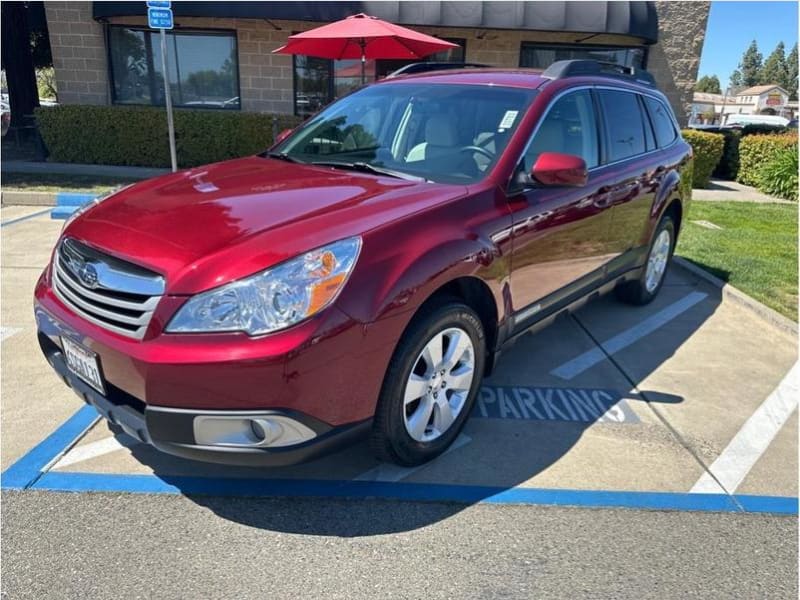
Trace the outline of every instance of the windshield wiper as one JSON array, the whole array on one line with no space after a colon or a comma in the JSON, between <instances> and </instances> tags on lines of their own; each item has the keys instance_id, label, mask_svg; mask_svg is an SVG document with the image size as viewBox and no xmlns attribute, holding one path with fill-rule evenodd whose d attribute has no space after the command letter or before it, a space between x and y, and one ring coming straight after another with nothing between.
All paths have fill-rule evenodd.
<instances>
[{"instance_id":1,"label":"windshield wiper","mask_svg":"<svg viewBox=\"0 0 800 600\"><path fill-rule=\"evenodd\" d=\"M376 166L369 163L359 161L355 162L329 161L315 161L310 164L321 166L328 166L388 176L406 180L424 182L430 182L426 178L383 167Z\"/></svg>"},{"instance_id":2,"label":"windshield wiper","mask_svg":"<svg viewBox=\"0 0 800 600\"><path fill-rule=\"evenodd\" d=\"M301 164L305 164L305 162L291 156L284 152L267 152L262 155L267 157L285 161L288 162Z\"/></svg>"}]
</instances>

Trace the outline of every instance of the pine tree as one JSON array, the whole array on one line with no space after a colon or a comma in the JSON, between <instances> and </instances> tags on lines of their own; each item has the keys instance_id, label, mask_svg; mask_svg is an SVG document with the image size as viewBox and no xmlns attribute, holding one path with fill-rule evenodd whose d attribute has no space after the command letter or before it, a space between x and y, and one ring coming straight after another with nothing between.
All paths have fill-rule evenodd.
<instances>
[{"instance_id":1,"label":"pine tree","mask_svg":"<svg viewBox=\"0 0 800 600\"><path fill-rule=\"evenodd\" d=\"M798 100L798 47L795 43L786 60L786 78L782 83L782 87L788 91L789 91L791 100Z\"/></svg>"},{"instance_id":2,"label":"pine tree","mask_svg":"<svg viewBox=\"0 0 800 600\"><path fill-rule=\"evenodd\" d=\"M757 44L754 39L743 55L738 70L741 76L741 80L740 84L745 87L751 87L759 84L760 78L760 73L762 68L763 56L758 50Z\"/></svg>"},{"instance_id":3,"label":"pine tree","mask_svg":"<svg viewBox=\"0 0 800 600\"><path fill-rule=\"evenodd\" d=\"M695 91L700 92L720 94L721 93L721 86L718 77L714 75L709 76L707 75L700 78L697 82L695 87Z\"/></svg>"},{"instance_id":4,"label":"pine tree","mask_svg":"<svg viewBox=\"0 0 800 600\"><path fill-rule=\"evenodd\" d=\"M742 76L741 72L738 68L732 72L730 77L729 86L734 93L743 89Z\"/></svg>"},{"instance_id":5,"label":"pine tree","mask_svg":"<svg viewBox=\"0 0 800 600\"><path fill-rule=\"evenodd\" d=\"M786 81L787 75L785 48L783 42L779 42L775 49L768 57L761 68L759 78L759 83L763 85L772 84L782 85Z\"/></svg>"}]
</instances>

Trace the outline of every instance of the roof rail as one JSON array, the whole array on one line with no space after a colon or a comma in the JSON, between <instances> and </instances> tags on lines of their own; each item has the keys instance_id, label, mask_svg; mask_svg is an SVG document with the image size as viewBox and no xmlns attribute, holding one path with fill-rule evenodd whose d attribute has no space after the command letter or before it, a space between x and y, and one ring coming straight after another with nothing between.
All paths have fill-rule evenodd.
<instances>
[{"instance_id":1,"label":"roof rail","mask_svg":"<svg viewBox=\"0 0 800 600\"><path fill-rule=\"evenodd\" d=\"M392 78L402 75L406 75L422 73L434 71L467 68L485 68L490 66L488 65L476 63L456 62L419 62L406 65L386 76L386 78Z\"/></svg>"},{"instance_id":2,"label":"roof rail","mask_svg":"<svg viewBox=\"0 0 800 600\"><path fill-rule=\"evenodd\" d=\"M564 60L554 62L541 75L551 79L560 79L568 77L591 75L600 75L620 78L628 80L633 80L638 83L654 87L656 85L654 77L648 71L634 67L614 63L591 60Z\"/></svg>"}]
</instances>

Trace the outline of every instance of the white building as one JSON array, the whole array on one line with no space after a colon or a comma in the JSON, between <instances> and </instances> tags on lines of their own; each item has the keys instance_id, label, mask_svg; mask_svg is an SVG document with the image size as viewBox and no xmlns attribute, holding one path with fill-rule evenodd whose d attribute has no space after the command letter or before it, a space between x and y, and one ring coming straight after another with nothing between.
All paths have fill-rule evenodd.
<instances>
[{"instance_id":1,"label":"white building","mask_svg":"<svg viewBox=\"0 0 800 600\"><path fill-rule=\"evenodd\" d=\"M797 101L790 101L788 92L776 84L753 86L732 95L717 94L694 92L690 121L690 125L707 124L714 124L718 125L727 123L732 115L771 115L792 119L797 111Z\"/></svg>"}]
</instances>

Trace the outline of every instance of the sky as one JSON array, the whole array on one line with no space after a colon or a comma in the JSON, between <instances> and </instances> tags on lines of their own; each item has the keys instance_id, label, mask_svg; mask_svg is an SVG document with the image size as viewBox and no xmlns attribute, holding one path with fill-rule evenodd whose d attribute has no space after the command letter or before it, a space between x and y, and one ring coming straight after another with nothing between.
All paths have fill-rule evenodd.
<instances>
[{"instance_id":1,"label":"sky","mask_svg":"<svg viewBox=\"0 0 800 600\"><path fill-rule=\"evenodd\" d=\"M780 40L784 42L787 54L798 39L798 3L794 1L712 1L705 40L700 63L698 78L704 75L717 75L723 88L728 84L730 75L736 69L743 54L754 38L765 60Z\"/></svg>"}]
</instances>

